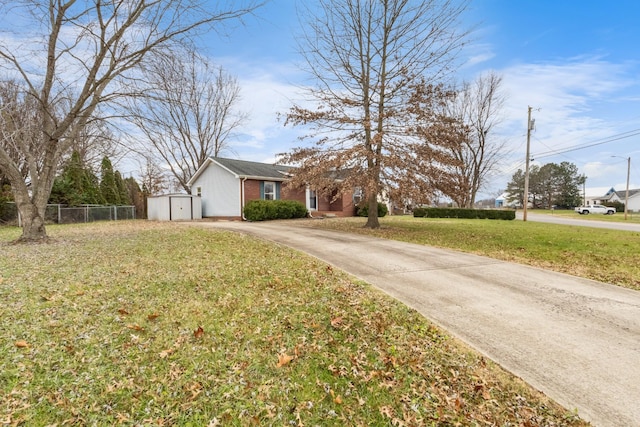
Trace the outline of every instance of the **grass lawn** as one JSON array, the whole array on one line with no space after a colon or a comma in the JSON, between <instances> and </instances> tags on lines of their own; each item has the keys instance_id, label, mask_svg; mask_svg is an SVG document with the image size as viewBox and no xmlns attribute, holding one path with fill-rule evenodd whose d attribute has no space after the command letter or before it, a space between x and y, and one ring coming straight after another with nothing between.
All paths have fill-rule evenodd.
<instances>
[{"instance_id":1,"label":"grass lawn","mask_svg":"<svg viewBox=\"0 0 640 427\"><path fill-rule=\"evenodd\" d=\"M326 425L551 426L586 425L571 412L563 409L435 327L414 311L316 260L282 247L232 233L138 221L49 227L52 243L37 245L13 245L8 243L19 236L16 228L0 228L0 422L4 425L172 425L181 426Z\"/></svg>"},{"instance_id":2,"label":"grass lawn","mask_svg":"<svg viewBox=\"0 0 640 427\"><path fill-rule=\"evenodd\" d=\"M634 232L543 223L515 221L420 218L409 216L388 216L380 220L381 228L376 230L364 229L366 218L352 218L309 221L309 226L333 229L464 251L508 261L531 265L640 290L640 233ZM598 214L598 218L612 218Z\"/></svg>"}]
</instances>

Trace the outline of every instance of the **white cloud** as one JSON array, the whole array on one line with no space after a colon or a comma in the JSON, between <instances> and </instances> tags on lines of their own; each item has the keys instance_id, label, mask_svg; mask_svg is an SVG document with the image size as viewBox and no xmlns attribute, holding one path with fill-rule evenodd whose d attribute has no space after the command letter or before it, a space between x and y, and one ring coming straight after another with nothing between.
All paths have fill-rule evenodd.
<instances>
[{"instance_id":1,"label":"white cloud","mask_svg":"<svg viewBox=\"0 0 640 427\"><path fill-rule=\"evenodd\" d=\"M274 162L277 154L288 151L292 148L299 145L298 137L302 135L302 129L284 125L285 116L289 109L296 103L305 103L299 84L295 83L302 80L299 68L294 63L269 63L263 59L258 62L230 57L224 57L213 60L237 78L241 91L241 99L237 107L241 111L249 115L248 120L238 131L239 135L237 141L230 141L238 157L247 160Z\"/></svg>"},{"instance_id":2,"label":"white cloud","mask_svg":"<svg viewBox=\"0 0 640 427\"><path fill-rule=\"evenodd\" d=\"M499 131L501 137L507 138L509 146L514 150L512 158L505 160L504 172L488 184L488 188L503 188L518 168L524 169L527 126L527 106L533 107L532 117L537 125L531 135L531 154L537 164L568 162L574 163L588 178L588 186L613 186L622 189L619 182L626 177L626 167L623 172L620 165L613 165L611 155L629 156L639 137L625 139L559 155L547 156L543 154L583 145L638 128L637 106L632 100L640 96L632 64L611 63L597 57L576 57L563 62L518 64L497 71L502 75L506 100L503 111L504 120Z\"/></svg>"},{"instance_id":3,"label":"white cloud","mask_svg":"<svg viewBox=\"0 0 640 427\"><path fill-rule=\"evenodd\" d=\"M463 50L462 55L467 58L462 68L465 69L474 67L489 61L496 56L494 51L492 45L488 44L479 43L475 43L470 45L465 49Z\"/></svg>"}]
</instances>

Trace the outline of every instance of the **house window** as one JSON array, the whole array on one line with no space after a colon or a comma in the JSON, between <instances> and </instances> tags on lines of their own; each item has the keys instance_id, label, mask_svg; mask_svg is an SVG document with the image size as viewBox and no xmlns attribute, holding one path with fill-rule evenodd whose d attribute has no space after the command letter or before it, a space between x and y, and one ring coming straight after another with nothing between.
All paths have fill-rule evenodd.
<instances>
[{"instance_id":1,"label":"house window","mask_svg":"<svg viewBox=\"0 0 640 427\"><path fill-rule=\"evenodd\" d=\"M276 200L276 184L273 182L264 182L264 200Z\"/></svg>"},{"instance_id":2,"label":"house window","mask_svg":"<svg viewBox=\"0 0 640 427\"><path fill-rule=\"evenodd\" d=\"M364 195L362 189L358 187L357 186L354 190L353 195L353 201L355 205L359 204L363 199Z\"/></svg>"},{"instance_id":3,"label":"house window","mask_svg":"<svg viewBox=\"0 0 640 427\"><path fill-rule=\"evenodd\" d=\"M315 190L308 190L309 200L308 199L308 204L309 210L317 210L317 194Z\"/></svg>"}]
</instances>

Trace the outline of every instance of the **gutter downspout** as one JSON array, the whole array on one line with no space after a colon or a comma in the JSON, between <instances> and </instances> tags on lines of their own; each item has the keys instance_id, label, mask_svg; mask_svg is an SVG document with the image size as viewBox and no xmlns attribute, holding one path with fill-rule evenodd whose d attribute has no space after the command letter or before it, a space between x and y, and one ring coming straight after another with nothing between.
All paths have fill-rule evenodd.
<instances>
[{"instance_id":1,"label":"gutter downspout","mask_svg":"<svg viewBox=\"0 0 640 427\"><path fill-rule=\"evenodd\" d=\"M244 215L245 195L245 181L247 180L247 176L242 179L241 192L241 217L243 221L247 221L246 217Z\"/></svg>"}]
</instances>

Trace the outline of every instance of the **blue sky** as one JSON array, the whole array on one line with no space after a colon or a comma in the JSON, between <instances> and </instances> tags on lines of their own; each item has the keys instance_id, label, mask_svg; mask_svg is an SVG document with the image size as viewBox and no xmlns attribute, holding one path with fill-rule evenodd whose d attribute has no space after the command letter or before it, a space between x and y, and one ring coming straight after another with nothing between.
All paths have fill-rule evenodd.
<instances>
[{"instance_id":1,"label":"blue sky","mask_svg":"<svg viewBox=\"0 0 640 427\"><path fill-rule=\"evenodd\" d=\"M501 166L500 173L487 184L482 196L495 196L518 168L524 168L528 106L532 107L537 126L531 137L531 152L535 164L568 161L576 164L581 172L587 175L587 187L613 187L623 191L626 184L626 158L631 156L631 187L640 189L640 2L629 0L539 0L532 2L517 0L474 0L464 18L466 26L474 28L471 45L463 53L457 79L472 80L484 71L493 70L503 76L503 89L506 96L502 122L496 136L505 140L510 153ZM231 142L236 152L228 156L257 161L273 162L277 154L298 145L296 138L303 130L286 128L277 119L277 113L285 113L294 100L301 100L298 88L309 77L299 70L294 36L298 25L295 0L271 0L242 26L235 27L225 38L211 37L205 41L207 55L237 77L241 87L243 99L240 107L251 115L239 138ZM589 148L553 154L564 149L594 144ZM612 139L634 133L638 135L607 142Z\"/></svg>"}]
</instances>

